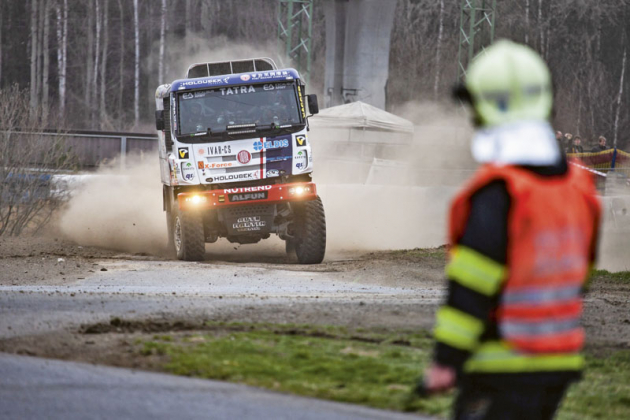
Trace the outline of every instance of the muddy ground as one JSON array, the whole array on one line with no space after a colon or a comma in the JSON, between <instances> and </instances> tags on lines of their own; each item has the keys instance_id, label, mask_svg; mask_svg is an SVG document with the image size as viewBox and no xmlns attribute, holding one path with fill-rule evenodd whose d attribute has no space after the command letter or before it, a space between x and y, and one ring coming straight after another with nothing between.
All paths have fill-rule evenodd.
<instances>
[{"instance_id":1,"label":"muddy ground","mask_svg":"<svg viewBox=\"0 0 630 420\"><path fill-rule=\"evenodd\" d=\"M25 304L40 305L27 300L31 296L50 301L57 299L85 299L94 296L102 302L127 294L141 300L144 294L134 289L113 293L107 290L99 291L111 279L162 266L192 274L215 270L227 270L235 276L265 279L271 286L277 273L303 281L312 274L326 288L302 291L294 294L282 292L246 291L224 296L210 292L166 293L160 288L160 305L179 304L185 309L136 312L133 300L125 303L125 310L110 316L112 320L81 324L60 322L35 333L29 331L19 332L19 325L10 331L0 332L0 351L5 352L154 370L159 364L159 356L143 357L138 350L138 339L150 338L157 334L193 335L208 329L206 321L292 323L297 324L344 325L350 329L363 328L412 330L431 328L435 311L443 293L444 249L406 252L337 253L318 266L299 266L273 249L269 252L209 254L207 260L194 266L195 272L184 262L173 262L161 256L121 253L117 251L91 247L83 247L69 241L47 237L33 238L1 238L0 243L0 297L4 293L8 303L24 297ZM621 349L630 349L630 284L598 277L586 297L584 323L587 333L589 350L599 354ZM97 284L99 276L106 276L108 280Z\"/></svg>"}]
</instances>

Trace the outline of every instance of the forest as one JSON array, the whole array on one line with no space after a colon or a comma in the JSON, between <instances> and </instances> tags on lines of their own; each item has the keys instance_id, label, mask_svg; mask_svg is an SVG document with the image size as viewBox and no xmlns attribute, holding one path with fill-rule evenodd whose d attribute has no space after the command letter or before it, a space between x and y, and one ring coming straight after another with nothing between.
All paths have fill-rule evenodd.
<instances>
[{"instance_id":1,"label":"forest","mask_svg":"<svg viewBox=\"0 0 630 420\"><path fill-rule=\"evenodd\" d=\"M3 0L0 4L0 89L6 90L16 86L48 128L61 128L151 132L155 90L158 85L182 77L187 66L196 61L267 55L288 65L277 53L277 0ZM601 134L621 148L630 148L630 78L627 67L630 36L630 0L497 0L495 38L507 38L530 45L547 60L553 73L556 103L553 124L559 130L581 135L589 145ZM456 82L461 1L452 0L383 0L398 1L391 45L387 94L388 110L395 113L399 106L410 101L449 104L451 87ZM323 4L326 0L314 0L311 85L309 91L321 94L324 76L325 38Z\"/></svg>"}]
</instances>

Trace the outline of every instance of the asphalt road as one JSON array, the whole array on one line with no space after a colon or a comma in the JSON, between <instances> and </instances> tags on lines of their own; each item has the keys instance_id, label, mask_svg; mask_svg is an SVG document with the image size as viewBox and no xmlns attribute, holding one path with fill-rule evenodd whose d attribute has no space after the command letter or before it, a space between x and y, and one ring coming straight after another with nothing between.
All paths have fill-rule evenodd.
<instances>
[{"instance_id":1,"label":"asphalt road","mask_svg":"<svg viewBox=\"0 0 630 420\"><path fill-rule=\"evenodd\" d=\"M426 418L351 405L286 395L235 384L91 365L10 355L0 353L0 418L8 420L51 419L213 419L304 419L325 419L329 420L346 419L397 419Z\"/></svg>"},{"instance_id":2,"label":"asphalt road","mask_svg":"<svg viewBox=\"0 0 630 420\"><path fill-rule=\"evenodd\" d=\"M400 316L433 301L437 303L444 290L440 287L420 287L412 274L392 277L388 271L380 275L373 270L370 276L360 275L361 270L331 269L305 271L293 265L187 263L174 261L146 261L110 260L99 263L108 271L98 271L83 279L72 280L62 285L36 285L0 286L0 338L37 334L77 327L81 324L107 321L114 316L123 318L224 317L231 320L230 313L251 314L251 320L285 322L330 320L359 325L373 317L385 321L390 313L392 322L409 322L409 317ZM411 418L406 415L264 391L240 385L122 369L4 354L0 354L0 419L23 419L147 418L262 419L386 419ZM430 316L414 316L418 322L431 322ZM381 312L376 311L370 303L378 304Z\"/></svg>"}]
</instances>

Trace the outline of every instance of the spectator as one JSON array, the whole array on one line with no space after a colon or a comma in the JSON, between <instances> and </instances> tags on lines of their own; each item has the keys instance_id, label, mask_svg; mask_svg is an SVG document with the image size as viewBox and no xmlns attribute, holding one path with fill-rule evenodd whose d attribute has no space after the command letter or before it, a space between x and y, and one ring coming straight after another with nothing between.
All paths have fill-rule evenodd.
<instances>
[{"instance_id":1,"label":"spectator","mask_svg":"<svg viewBox=\"0 0 630 420\"><path fill-rule=\"evenodd\" d=\"M572 134L567 132L564 136L565 141L564 142L564 148L567 153L569 153L571 149L573 136Z\"/></svg>"},{"instance_id":2,"label":"spectator","mask_svg":"<svg viewBox=\"0 0 630 420\"><path fill-rule=\"evenodd\" d=\"M573 139L573 143L569 151L569 153L583 153L584 151L582 146L581 145L581 137L576 135Z\"/></svg>"},{"instance_id":3,"label":"spectator","mask_svg":"<svg viewBox=\"0 0 630 420\"><path fill-rule=\"evenodd\" d=\"M562 149L563 141L563 133L560 131L556 131L555 133L555 137L557 142L561 147Z\"/></svg>"},{"instance_id":4,"label":"spectator","mask_svg":"<svg viewBox=\"0 0 630 420\"><path fill-rule=\"evenodd\" d=\"M606 138L603 136L599 136L598 141L598 145L594 146L591 150L591 152L597 153L598 152L604 151L608 149L609 149L606 145Z\"/></svg>"}]
</instances>

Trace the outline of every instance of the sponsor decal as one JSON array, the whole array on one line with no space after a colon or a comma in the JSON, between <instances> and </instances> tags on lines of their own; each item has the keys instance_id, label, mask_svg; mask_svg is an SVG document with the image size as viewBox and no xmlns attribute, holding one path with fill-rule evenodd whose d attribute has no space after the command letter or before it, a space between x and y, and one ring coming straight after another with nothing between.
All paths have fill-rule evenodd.
<instances>
[{"instance_id":1,"label":"sponsor decal","mask_svg":"<svg viewBox=\"0 0 630 420\"><path fill-rule=\"evenodd\" d=\"M305 169L308 166L307 161L307 154L305 151L301 151L297 153L297 155L293 158L295 166L295 167L301 170Z\"/></svg>"},{"instance_id":2,"label":"sponsor decal","mask_svg":"<svg viewBox=\"0 0 630 420\"><path fill-rule=\"evenodd\" d=\"M195 177L195 170L193 165L191 162L187 162L185 165L183 164L181 169L182 175L183 178L188 181L192 181Z\"/></svg>"},{"instance_id":3,"label":"sponsor decal","mask_svg":"<svg viewBox=\"0 0 630 420\"><path fill-rule=\"evenodd\" d=\"M251 77L250 75L246 74L240 76L240 79L244 81L249 81Z\"/></svg>"},{"instance_id":4,"label":"sponsor decal","mask_svg":"<svg viewBox=\"0 0 630 420\"><path fill-rule=\"evenodd\" d=\"M205 154L205 150L203 148L199 148L201 149L198 149L198 154L203 155Z\"/></svg>"},{"instance_id":5,"label":"sponsor decal","mask_svg":"<svg viewBox=\"0 0 630 420\"><path fill-rule=\"evenodd\" d=\"M284 77L287 79L291 78L292 79L289 72L287 71L270 71L272 72L256 73L251 75L252 80L261 80L280 77Z\"/></svg>"},{"instance_id":6,"label":"sponsor decal","mask_svg":"<svg viewBox=\"0 0 630 420\"><path fill-rule=\"evenodd\" d=\"M229 194L228 197L230 202L237 202L250 201L268 199L268 194L267 190L262 192L240 193L233 194Z\"/></svg>"},{"instance_id":7,"label":"sponsor decal","mask_svg":"<svg viewBox=\"0 0 630 420\"><path fill-rule=\"evenodd\" d=\"M199 92L195 92L194 95L195 98L201 98L206 96L206 91L197 91Z\"/></svg>"},{"instance_id":8,"label":"sponsor decal","mask_svg":"<svg viewBox=\"0 0 630 420\"><path fill-rule=\"evenodd\" d=\"M306 117L303 99L301 88L298 83L298 85L297 87L300 106L303 118L305 119Z\"/></svg>"},{"instance_id":9,"label":"sponsor decal","mask_svg":"<svg viewBox=\"0 0 630 420\"><path fill-rule=\"evenodd\" d=\"M279 176L279 170L275 169L271 169L266 172L266 176L269 177L274 177Z\"/></svg>"},{"instance_id":10,"label":"sponsor decal","mask_svg":"<svg viewBox=\"0 0 630 420\"><path fill-rule=\"evenodd\" d=\"M266 158L266 162L268 163L281 161L285 161L291 159L291 156L280 156L278 157L270 157Z\"/></svg>"},{"instance_id":11,"label":"sponsor decal","mask_svg":"<svg viewBox=\"0 0 630 420\"><path fill-rule=\"evenodd\" d=\"M263 88L265 91L278 90L286 89L289 84L287 83L277 83L275 84L269 83L263 85Z\"/></svg>"},{"instance_id":12,"label":"sponsor decal","mask_svg":"<svg viewBox=\"0 0 630 420\"><path fill-rule=\"evenodd\" d=\"M218 145L214 146L208 146L207 149L207 153L210 155L217 155L230 154L232 153L231 149L231 145Z\"/></svg>"},{"instance_id":13,"label":"sponsor decal","mask_svg":"<svg viewBox=\"0 0 630 420\"><path fill-rule=\"evenodd\" d=\"M187 148L178 148L178 154L180 159L188 159L189 157L189 149Z\"/></svg>"},{"instance_id":14,"label":"sponsor decal","mask_svg":"<svg viewBox=\"0 0 630 420\"><path fill-rule=\"evenodd\" d=\"M252 231L259 230L266 226L266 221L261 220L261 216L252 216L250 217L244 217L237 219L237 222L233 224L233 229L241 231Z\"/></svg>"},{"instance_id":15,"label":"sponsor decal","mask_svg":"<svg viewBox=\"0 0 630 420\"><path fill-rule=\"evenodd\" d=\"M245 173L243 174L236 174L222 175L218 175L213 178L208 178L206 181L211 182L230 181L248 179L253 179L253 174L251 173Z\"/></svg>"},{"instance_id":16,"label":"sponsor decal","mask_svg":"<svg viewBox=\"0 0 630 420\"><path fill-rule=\"evenodd\" d=\"M307 144L306 136L304 135L298 135L294 138L296 139L297 146L306 146Z\"/></svg>"},{"instance_id":17,"label":"sponsor decal","mask_svg":"<svg viewBox=\"0 0 630 420\"><path fill-rule=\"evenodd\" d=\"M175 99L175 95L171 95L171 111L172 115L171 120L173 130L176 131L178 126L177 123L177 109L176 104L177 106L177 102Z\"/></svg>"},{"instance_id":18,"label":"sponsor decal","mask_svg":"<svg viewBox=\"0 0 630 420\"><path fill-rule=\"evenodd\" d=\"M250 162L251 158L251 154L246 150L241 150L237 155L237 160L242 164L246 164Z\"/></svg>"},{"instance_id":19,"label":"sponsor decal","mask_svg":"<svg viewBox=\"0 0 630 420\"><path fill-rule=\"evenodd\" d=\"M273 187L270 185L262 185L264 186L245 187L230 189L225 189L224 191L229 194L230 193L238 193L251 192L266 191L271 189Z\"/></svg>"},{"instance_id":20,"label":"sponsor decal","mask_svg":"<svg viewBox=\"0 0 630 420\"><path fill-rule=\"evenodd\" d=\"M184 82L180 85L185 87L190 86L211 85L215 85L219 84L228 83L229 79L229 77L224 77L226 78L220 78L201 80L192 80Z\"/></svg>"},{"instance_id":21,"label":"sponsor decal","mask_svg":"<svg viewBox=\"0 0 630 420\"><path fill-rule=\"evenodd\" d=\"M227 96L237 94L241 94L254 93L256 92L255 88L251 85L249 86L241 86L222 88L218 89L221 91L222 96Z\"/></svg>"},{"instance_id":22,"label":"sponsor decal","mask_svg":"<svg viewBox=\"0 0 630 420\"><path fill-rule=\"evenodd\" d=\"M257 141L253 143L254 150L259 151L263 149L273 149L289 147L289 141L287 140L271 140L267 141L263 141L265 142Z\"/></svg>"},{"instance_id":23,"label":"sponsor decal","mask_svg":"<svg viewBox=\"0 0 630 420\"><path fill-rule=\"evenodd\" d=\"M230 162L226 162L210 163L205 163L201 161L198 161L198 168L201 169L212 169L225 168L232 167L234 163Z\"/></svg>"},{"instance_id":24,"label":"sponsor decal","mask_svg":"<svg viewBox=\"0 0 630 420\"><path fill-rule=\"evenodd\" d=\"M184 93L182 96L183 99L185 100L192 99L194 97L193 93Z\"/></svg>"}]
</instances>

